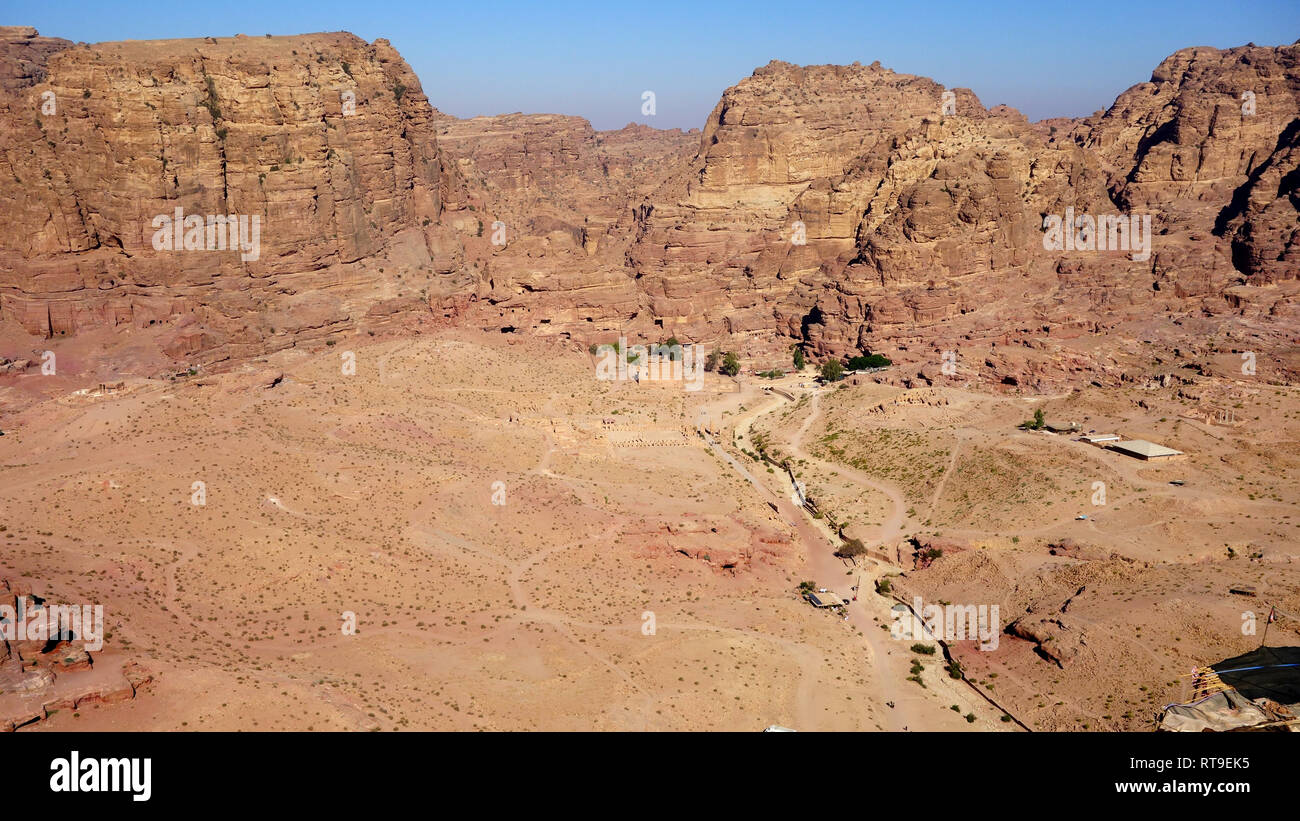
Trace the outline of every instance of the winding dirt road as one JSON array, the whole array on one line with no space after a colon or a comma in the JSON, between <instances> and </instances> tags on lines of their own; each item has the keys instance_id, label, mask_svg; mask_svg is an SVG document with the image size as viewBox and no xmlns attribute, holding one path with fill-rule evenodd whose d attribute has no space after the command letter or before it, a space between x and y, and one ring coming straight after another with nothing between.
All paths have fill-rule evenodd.
<instances>
[{"instance_id":1,"label":"winding dirt road","mask_svg":"<svg viewBox=\"0 0 1300 821\"><path fill-rule=\"evenodd\" d=\"M806 548L805 577L850 599L853 595L849 588L861 580L859 598L848 606L846 624L860 632L867 663L877 684L882 728L891 731L916 731L1000 729L1000 714L960 683L947 677L932 656L922 657L910 654L910 644L893 639L887 628L893 623L893 601L874 592L876 579L901 568L869 558L856 565L833 555L840 540L792 499L785 474L764 474L774 478L765 483L704 432L699 430L705 441L744 477L767 503L774 505L781 517L795 528ZM815 463L863 489L883 494L890 502L890 514L866 546L875 547L903 538L907 521L905 500L901 491L850 466L827 463L806 453L802 442L819 417L822 390L814 390L808 405L809 414L793 434L780 442L794 457ZM776 395L733 420L731 437L749 442L753 425L758 419L789 405L789 401ZM913 659L919 659L927 666L924 689L909 680ZM948 708L953 704L985 721L973 725Z\"/></svg>"}]
</instances>

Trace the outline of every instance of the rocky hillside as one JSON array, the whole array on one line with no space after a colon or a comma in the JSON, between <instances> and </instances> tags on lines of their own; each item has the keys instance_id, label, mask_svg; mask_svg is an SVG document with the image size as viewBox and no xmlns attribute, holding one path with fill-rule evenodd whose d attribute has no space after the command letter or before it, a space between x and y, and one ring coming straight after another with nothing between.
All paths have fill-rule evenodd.
<instances>
[{"instance_id":1,"label":"rocky hillside","mask_svg":"<svg viewBox=\"0 0 1300 821\"><path fill-rule=\"evenodd\" d=\"M928 80L872 67L767 65L726 93L705 128L705 144L689 168L643 203L634 265L643 276L655 313L686 336L707 335L718 326L731 335L762 337L774 328L820 352L911 349L922 363L938 366L942 350L1029 344L1030 339L1103 331L1151 318L1217 315L1291 317L1262 342L1277 347L1294 338L1295 287L1262 287L1297 276L1296 140L1300 45L1278 48L1190 49L1177 53L1093 120L1034 125L1005 105L987 110L969 91L953 89L945 112L944 89ZM1095 218L1121 214L1150 216L1153 234L1148 252L1045 250L1043 217L1068 213ZM1025 375L995 352L989 365L996 377L1015 383ZM807 244L791 241L801 225ZM1247 90L1254 109L1242 107Z\"/></svg>"},{"instance_id":2,"label":"rocky hillside","mask_svg":"<svg viewBox=\"0 0 1300 821\"><path fill-rule=\"evenodd\" d=\"M615 131L595 131L585 119L570 116L513 114L462 120L446 116L439 120L438 138L466 183L477 217L472 237L465 240L479 273L477 290L455 301L459 321L492 328L519 328L584 336L623 327L644 311L645 298L624 260L633 235L634 206L688 159L699 146L699 131L658 130L634 123Z\"/></svg>"},{"instance_id":3,"label":"rocky hillside","mask_svg":"<svg viewBox=\"0 0 1300 821\"><path fill-rule=\"evenodd\" d=\"M1162 344L1194 357L1241 344L1257 351L1295 348L1300 201L1300 45L1177 51L1103 112L1086 119L1031 122L1006 105L986 108L974 94L879 66L799 66L773 61L725 92L700 134L637 127L599 133L580 117L516 114L460 120L433 109L407 65L383 39L370 45L348 34L80 45L39 37L31 29L3 29L0 39L0 192L12 205L0 219L0 327L20 342L108 327L154 328L171 355L197 362L238 357L413 315L507 331L563 335L586 342L625 334L723 343L776 364L795 341L815 355L884 350L931 382L946 351L960 351L968 379L1034 387L1072 371L1117 381L1123 368L1071 340L1099 334ZM180 207L184 214L260 215L261 252L156 249L155 219ZM1122 217L1126 225L1057 229L1055 247L1044 219ZM1124 248L1088 248L1109 238Z\"/></svg>"},{"instance_id":4,"label":"rocky hillside","mask_svg":"<svg viewBox=\"0 0 1300 821\"><path fill-rule=\"evenodd\" d=\"M0 313L32 335L61 337L101 325L128 327L168 326L173 355L244 356L346 326L381 302L431 296L466 286L464 262L455 233L444 225L462 206L460 184L437 143L433 112L414 74L385 40L369 44L345 33L290 37L155 41L53 47L30 32L10 29L0 41L9 78L0 107L0 196L8 203L0 230ZM253 246L252 216L261 218L256 250L244 251L203 241L179 250L157 250L158 217L174 218L178 207L184 216L238 215L250 218L244 238Z\"/></svg>"}]
</instances>

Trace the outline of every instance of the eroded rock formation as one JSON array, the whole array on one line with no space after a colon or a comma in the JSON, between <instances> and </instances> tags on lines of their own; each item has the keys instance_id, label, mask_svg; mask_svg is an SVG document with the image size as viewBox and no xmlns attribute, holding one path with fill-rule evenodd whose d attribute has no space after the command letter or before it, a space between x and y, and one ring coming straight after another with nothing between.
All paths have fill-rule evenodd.
<instances>
[{"instance_id":1,"label":"eroded rock formation","mask_svg":"<svg viewBox=\"0 0 1300 821\"><path fill-rule=\"evenodd\" d=\"M442 223L461 206L455 173L447 169L432 126L435 116L411 71L385 40L368 44L349 34L139 42L49 48L37 38L11 35L3 43L7 65L32 65L5 95L2 105L0 196L7 204L0 240L0 311L34 335L74 334L91 326L168 326L175 355L246 356L353 323L374 303L410 295L439 294L465 285L464 261L454 233ZM259 217L258 249L156 250L158 217L173 218L178 207L184 215Z\"/></svg>"},{"instance_id":2,"label":"eroded rock formation","mask_svg":"<svg viewBox=\"0 0 1300 821\"><path fill-rule=\"evenodd\" d=\"M938 381L940 356L959 349L970 377L1016 388L1041 387L1060 377L1120 380L1122 369L1105 356L1068 346L1070 339L1161 321L1180 336L1251 337L1261 350L1291 344L1295 334L1300 193L1300 46L1183 49L1093 118L1032 123L1006 105L987 108L971 93L874 65L802 66L773 61L725 92L700 134L636 127L600 133L579 117L516 114L460 120L431 108L415 76L388 43L339 34L74 45L12 27L0 31L0 192L9 204L0 227L0 325L33 338L74 334L95 326L154 328L169 355L195 362L241 357L415 314L439 321L597 341L628 335L725 344L761 359L784 357L794 341L816 356L882 349L906 361L921 383ZM185 215L252 214L262 219L260 252L155 250L153 221L181 207ZM1045 219L1078 217L1097 225L1056 248L1045 242ZM1126 232L1101 220L1123 216ZM1089 250L1107 239L1124 247Z\"/></svg>"}]
</instances>

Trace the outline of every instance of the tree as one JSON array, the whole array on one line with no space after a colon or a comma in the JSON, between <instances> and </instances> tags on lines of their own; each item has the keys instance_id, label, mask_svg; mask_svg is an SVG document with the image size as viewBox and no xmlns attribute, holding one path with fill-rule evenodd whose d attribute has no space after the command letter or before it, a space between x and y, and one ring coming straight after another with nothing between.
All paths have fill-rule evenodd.
<instances>
[{"instance_id":1,"label":"tree","mask_svg":"<svg viewBox=\"0 0 1300 821\"><path fill-rule=\"evenodd\" d=\"M841 558L853 558L857 556L864 555L867 551L862 541L856 538L848 538L839 548L834 555Z\"/></svg>"},{"instance_id":2,"label":"tree","mask_svg":"<svg viewBox=\"0 0 1300 821\"><path fill-rule=\"evenodd\" d=\"M652 355L660 357L666 357L671 361L679 361L682 357L683 351L680 343L674 335L666 341L658 343L652 347L651 351Z\"/></svg>"},{"instance_id":3,"label":"tree","mask_svg":"<svg viewBox=\"0 0 1300 821\"><path fill-rule=\"evenodd\" d=\"M718 368L719 362L722 356L721 350L716 348L707 355L704 368L709 372L715 372Z\"/></svg>"},{"instance_id":4,"label":"tree","mask_svg":"<svg viewBox=\"0 0 1300 821\"><path fill-rule=\"evenodd\" d=\"M719 373L729 376L734 376L738 374L740 370L740 366L739 361L734 352L728 352L724 355L722 364L718 368Z\"/></svg>"},{"instance_id":5,"label":"tree","mask_svg":"<svg viewBox=\"0 0 1300 821\"><path fill-rule=\"evenodd\" d=\"M1021 427L1031 430L1039 430L1043 428L1045 423L1044 418L1044 413L1042 408L1037 408L1035 412L1032 420L1021 423Z\"/></svg>"},{"instance_id":6,"label":"tree","mask_svg":"<svg viewBox=\"0 0 1300 821\"><path fill-rule=\"evenodd\" d=\"M891 360L880 354L872 353L870 354L857 356L849 358L846 364L848 370L863 370L873 368L885 367L893 363Z\"/></svg>"},{"instance_id":7,"label":"tree","mask_svg":"<svg viewBox=\"0 0 1300 821\"><path fill-rule=\"evenodd\" d=\"M793 363L795 370L802 371L806 364L805 355L800 347L796 346L793 353Z\"/></svg>"},{"instance_id":8,"label":"tree","mask_svg":"<svg viewBox=\"0 0 1300 821\"><path fill-rule=\"evenodd\" d=\"M821 366L820 373L823 379L828 382L833 382L838 381L843 378L844 368L841 362L836 359L829 359Z\"/></svg>"}]
</instances>

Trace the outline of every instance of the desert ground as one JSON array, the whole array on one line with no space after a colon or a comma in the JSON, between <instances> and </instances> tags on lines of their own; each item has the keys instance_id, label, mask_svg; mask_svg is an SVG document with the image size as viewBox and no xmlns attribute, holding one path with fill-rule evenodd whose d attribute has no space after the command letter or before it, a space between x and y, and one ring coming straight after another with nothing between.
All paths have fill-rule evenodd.
<instances>
[{"instance_id":1,"label":"desert ground","mask_svg":"<svg viewBox=\"0 0 1300 821\"><path fill-rule=\"evenodd\" d=\"M59 689L6 694L3 706L25 729L652 730L890 730L1149 729L1160 705L1187 697L1189 670L1255 646L1242 621L1265 601L1298 612L1296 404L1290 388L1223 379L1025 398L942 386L903 388L870 373L823 385L808 371L776 379L708 373L698 392L679 381L600 381L590 352L561 341L437 330L397 339L361 336L275 354L225 371L130 379L68 390L77 380L32 385L38 374L10 379L0 449L4 538L0 577L49 601L103 604L107 633L93 671L60 675ZM890 633L894 606L915 600L1000 605L1002 636L990 652L973 640L946 642L969 681L950 677L942 654L925 655ZM1148 463L1065 436L1017 428L1038 407L1049 420L1166 443L1188 454L1168 463ZM93 698L125 666L148 674L131 698ZM848 607L817 611L801 596L801 581L844 596ZM1203 393L1233 402L1235 424L1196 415ZM825 518L802 507L779 463L786 459ZM838 559L834 520L870 552ZM1271 624L1274 643L1296 636L1294 624ZM1255 599L1228 593L1232 585L1254 585Z\"/></svg>"},{"instance_id":2,"label":"desert ground","mask_svg":"<svg viewBox=\"0 0 1300 821\"><path fill-rule=\"evenodd\" d=\"M34 402L5 418L1 439L5 542L0 574L47 600L103 604L107 628L95 675L133 661L152 675L132 700L52 709L32 730L341 729L755 730L774 724L809 730L1001 728L1000 715L971 691L938 678L929 691L902 680L905 652L867 628L889 616L887 600L864 602L850 620L814 609L799 596L798 582L818 578L842 591L850 584L845 565L788 500L774 513L761 492L698 435L690 419L743 397L732 380L711 374L698 394L676 385L597 381L588 352L540 340L471 339L359 339L278 354L227 373L126 380L115 387L82 389ZM50 693L6 695L9 712L20 715ZM345 634L345 613L355 614L355 634Z\"/></svg>"},{"instance_id":3,"label":"desert ground","mask_svg":"<svg viewBox=\"0 0 1300 821\"><path fill-rule=\"evenodd\" d=\"M1293 614L1300 605L1297 419L1295 389L1241 379L1210 377L1180 382L1156 380L1124 390L1085 388L1052 397L1004 397L950 387L901 388L867 381L805 392L792 402L774 394L775 408L737 438L767 437L768 453L792 460L808 494L845 524L845 534L885 545L888 561L869 561L905 601L998 605L1006 633L995 650L981 651L973 641L954 642L951 648L970 678L1029 728L1050 730L1145 730L1163 705L1190 697L1190 670L1257 647L1271 605ZM1038 407L1049 421L1166 444L1186 455L1152 463L1077 440L1077 434L1019 429ZM1287 618L1269 626L1270 645L1294 643L1297 624ZM906 508L902 524L890 516L901 499ZM1233 595L1230 588L1253 587L1256 596Z\"/></svg>"}]
</instances>

